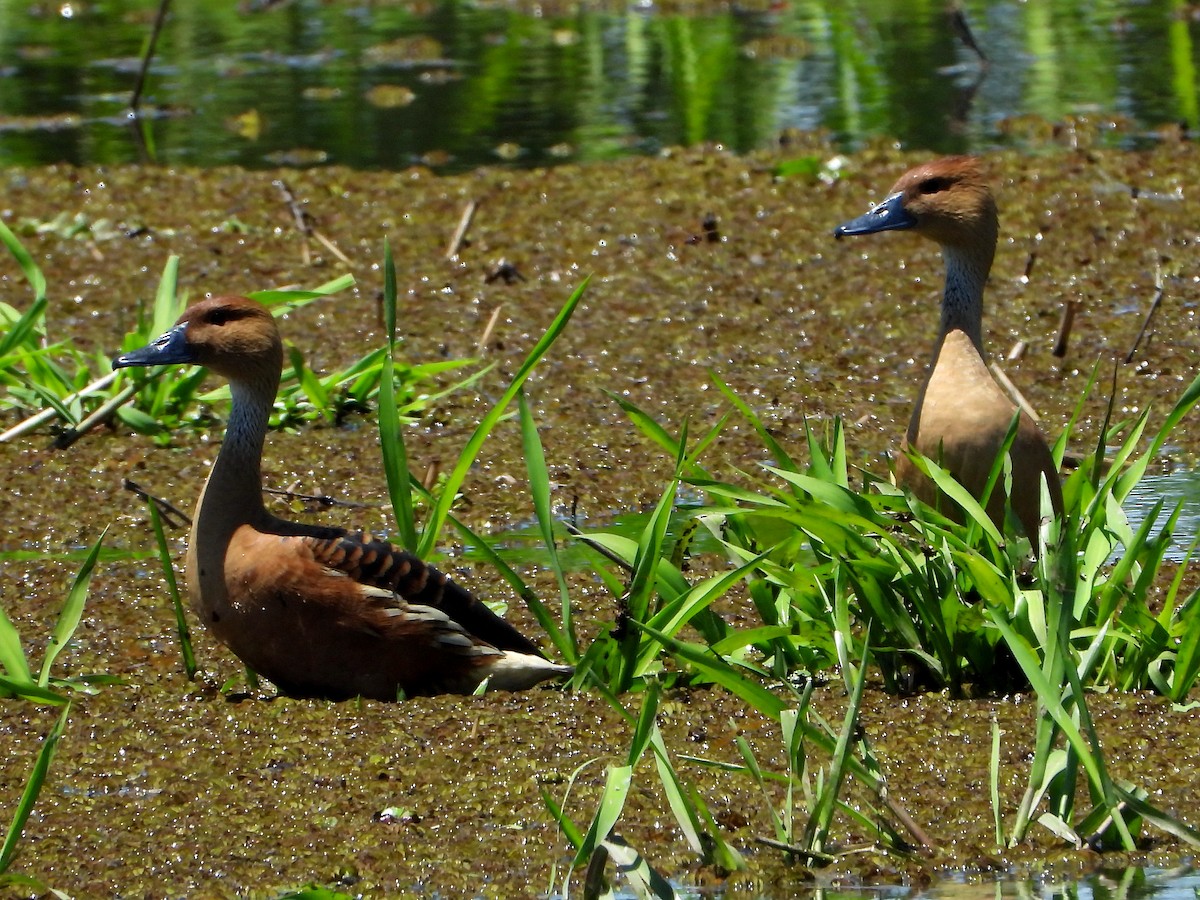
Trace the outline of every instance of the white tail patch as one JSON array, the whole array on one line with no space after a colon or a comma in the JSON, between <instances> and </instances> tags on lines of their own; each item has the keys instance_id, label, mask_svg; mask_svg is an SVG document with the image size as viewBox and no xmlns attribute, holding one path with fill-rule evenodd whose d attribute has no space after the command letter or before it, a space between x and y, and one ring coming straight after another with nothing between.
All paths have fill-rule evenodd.
<instances>
[{"instance_id":1,"label":"white tail patch","mask_svg":"<svg viewBox=\"0 0 1200 900\"><path fill-rule=\"evenodd\" d=\"M570 676L574 671L573 666L557 664L543 658L527 654L506 651L501 657L481 670L489 681L488 690L522 691L546 680Z\"/></svg>"}]
</instances>

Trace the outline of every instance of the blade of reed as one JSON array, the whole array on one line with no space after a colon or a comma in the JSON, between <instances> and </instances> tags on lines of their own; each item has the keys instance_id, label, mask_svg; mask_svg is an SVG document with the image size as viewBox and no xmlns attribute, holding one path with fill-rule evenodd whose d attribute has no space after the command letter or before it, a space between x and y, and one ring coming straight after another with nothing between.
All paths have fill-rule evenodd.
<instances>
[{"instance_id":1,"label":"blade of reed","mask_svg":"<svg viewBox=\"0 0 1200 900\"><path fill-rule=\"evenodd\" d=\"M561 609L561 641L556 640L556 645L567 662L574 663L579 659L578 643L569 588L559 555L554 530L554 518L552 513L550 480L543 447L531 409L523 390L517 394L524 453L527 467L529 488L539 529L558 585Z\"/></svg>"},{"instance_id":2,"label":"blade of reed","mask_svg":"<svg viewBox=\"0 0 1200 900\"><path fill-rule=\"evenodd\" d=\"M420 544L418 538L412 499L412 482L407 454L396 404L394 376L395 368L397 299L395 265L389 242L385 237L384 248L384 290L383 305L387 343L387 352L384 359L380 385L379 404L379 429L381 452L389 495L398 531L398 540L402 547L416 553Z\"/></svg>"},{"instance_id":3,"label":"blade of reed","mask_svg":"<svg viewBox=\"0 0 1200 900\"><path fill-rule=\"evenodd\" d=\"M824 853L833 817L846 775L851 770L852 749L858 730L858 721L870 658L870 628L862 641L862 659L855 677L848 707L832 756L829 772L805 830L803 845L806 849Z\"/></svg>"},{"instance_id":4,"label":"blade of reed","mask_svg":"<svg viewBox=\"0 0 1200 900\"><path fill-rule=\"evenodd\" d=\"M437 542L443 525L467 474L484 442L535 367L562 333L585 293L588 282L586 278L572 294L540 339L529 353L501 397L483 418L466 443L446 481L427 520L418 544L417 555L425 558L431 553Z\"/></svg>"},{"instance_id":5,"label":"blade of reed","mask_svg":"<svg viewBox=\"0 0 1200 900\"><path fill-rule=\"evenodd\" d=\"M150 331L152 338L165 333L177 320L181 311L177 296L178 271L180 258L176 255L170 255L166 262L157 287L153 308Z\"/></svg>"},{"instance_id":6,"label":"blade of reed","mask_svg":"<svg viewBox=\"0 0 1200 900\"><path fill-rule=\"evenodd\" d=\"M547 607L516 572L504 561L487 540L459 520L453 515L449 515L449 521L459 532L509 584L517 593L555 645L566 659L571 648ZM573 664L578 661L578 653L569 661Z\"/></svg>"},{"instance_id":7,"label":"blade of reed","mask_svg":"<svg viewBox=\"0 0 1200 900\"><path fill-rule=\"evenodd\" d=\"M17 630L2 607L0 607L0 664L14 683L26 683L33 684L32 674Z\"/></svg>"},{"instance_id":8,"label":"blade of reed","mask_svg":"<svg viewBox=\"0 0 1200 900\"><path fill-rule=\"evenodd\" d=\"M183 605L160 514L153 499L147 498L147 505L161 568L168 587L175 619L181 654L186 674L189 680L193 680L197 669L189 628Z\"/></svg>"},{"instance_id":9,"label":"blade of reed","mask_svg":"<svg viewBox=\"0 0 1200 900\"><path fill-rule=\"evenodd\" d=\"M600 844L636 895L651 900L675 900L677 895L670 882L648 863L639 852L618 835L611 835ZM597 894L598 897L610 897L614 895L610 892L605 894ZM589 899L585 893L585 900Z\"/></svg>"},{"instance_id":10,"label":"blade of reed","mask_svg":"<svg viewBox=\"0 0 1200 900\"><path fill-rule=\"evenodd\" d=\"M45 738L16 809L3 843L0 847L0 875L4 874L11 864L21 835L45 781L55 750L64 730L70 710L69 701L63 708L56 722L47 734Z\"/></svg>"},{"instance_id":11,"label":"blade of reed","mask_svg":"<svg viewBox=\"0 0 1200 900\"><path fill-rule=\"evenodd\" d=\"M52 664L69 642L79 623L89 588L92 575L108 528L106 526L86 557L73 582L56 622L46 649L37 685L44 688L48 686Z\"/></svg>"},{"instance_id":12,"label":"blade of reed","mask_svg":"<svg viewBox=\"0 0 1200 900\"><path fill-rule=\"evenodd\" d=\"M45 276L35 262L30 254L4 222L0 220L0 242L5 245L18 264L34 292L34 298L35 304L45 300L47 286Z\"/></svg>"},{"instance_id":13,"label":"blade of reed","mask_svg":"<svg viewBox=\"0 0 1200 900\"><path fill-rule=\"evenodd\" d=\"M991 723L992 737L991 751L989 761L989 781L991 802L995 831L996 847L1001 848L1004 844L1002 813L1000 804L999 781L1001 742L1001 731L998 720L994 716Z\"/></svg>"},{"instance_id":14,"label":"blade of reed","mask_svg":"<svg viewBox=\"0 0 1200 900\"><path fill-rule=\"evenodd\" d=\"M609 766L605 783L597 809L587 832L584 836L574 858L573 867L581 866L591 855L600 842L608 838L621 814L632 783L632 767L628 765L622 766Z\"/></svg>"}]
</instances>

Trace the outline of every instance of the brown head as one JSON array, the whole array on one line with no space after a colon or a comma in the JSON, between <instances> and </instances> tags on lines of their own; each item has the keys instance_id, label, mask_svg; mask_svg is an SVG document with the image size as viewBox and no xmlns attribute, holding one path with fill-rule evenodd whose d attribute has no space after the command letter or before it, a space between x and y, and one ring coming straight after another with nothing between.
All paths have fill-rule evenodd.
<instances>
[{"instance_id":1,"label":"brown head","mask_svg":"<svg viewBox=\"0 0 1200 900\"><path fill-rule=\"evenodd\" d=\"M909 229L926 236L944 246L987 254L989 262L996 243L998 226L995 201L977 159L964 156L939 158L909 170L893 185L886 198L865 214L837 227L835 237L875 233L880 231Z\"/></svg>"},{"instance_id":2,"label":"brown head","mask_svg":"<svg viewBox=\"0 0 1200 900\"><path fill-rule=\"evenodd\" d=\"M206 299L187 308L174 326L149 345L117 357L113 362L113 368L175 364L193 364L203 366L233 381L254 381L269 377L278 381L283 361L282 343L272 314L260 304L246 297L226 296Z\"/></svg>"}]
</instances>

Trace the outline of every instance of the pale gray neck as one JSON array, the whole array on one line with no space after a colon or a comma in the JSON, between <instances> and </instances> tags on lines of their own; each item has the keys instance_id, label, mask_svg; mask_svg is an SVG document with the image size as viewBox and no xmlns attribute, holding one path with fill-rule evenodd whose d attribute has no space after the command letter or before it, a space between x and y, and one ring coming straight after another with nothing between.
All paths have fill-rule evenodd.
<instances>
[{"instance_id":1,"label":"pale gray neck","mask_svg":"<svg viewBox=\"0 0 1200 900\"><path fill-rule=\"evenodd\" d=\"M262 499L261 456L276 388L276 384L233 381L231 385L232 406L224 440L202 495L194 527L208 529L227 534L239 525L256 521L265 513Z\"/></svg>"},{"instance_id":2,"label":"pale gray neck","mask_svg":"<svg viewBox=\"0 0 1200 900\"><path fill-rule=\"evenodd\" d=\"M982 333L983 294L991 264L991 252L984 253L967 247L943 244L942 251L945 262L945 285L942 302L941 325L941 337L953 330L962 330L983 355Z\"/></svg>"}]
</instances>

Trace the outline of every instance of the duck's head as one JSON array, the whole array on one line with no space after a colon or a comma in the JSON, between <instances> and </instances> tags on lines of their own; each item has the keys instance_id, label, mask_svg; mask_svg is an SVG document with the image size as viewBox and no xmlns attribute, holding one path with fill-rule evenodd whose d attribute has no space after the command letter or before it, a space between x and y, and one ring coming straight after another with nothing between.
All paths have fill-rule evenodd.
<instances>
[{"instance_id":1,"label":"duck's head","mask_svg":"<svg viewBox=\"0 0 1200 900\"><path fill-rule=\"evenodd\" d=\"M193 364L203 366L232 380L242 380L268 374L278 378L282 365L282 344L273 316L264 306L246 297L225 296L206 299L187 308L174 326L148 345L115 358L112 364L114 368L176 364Z\"/></svg>"},{"instance_id":2,"label":"duck's head","mask_svg":"<svg viewBox=\"0 0 1200 900\"><path fill-rule=\"evenodd\" d=\"M977 158L959 156L941 158L913 168L900 177L884 199L865 214L840 225L834 231L835 238L894 230L913 230L945 246L994 250L997 232L997 214L994 200Z\"/></svg>"}]
</instances>

